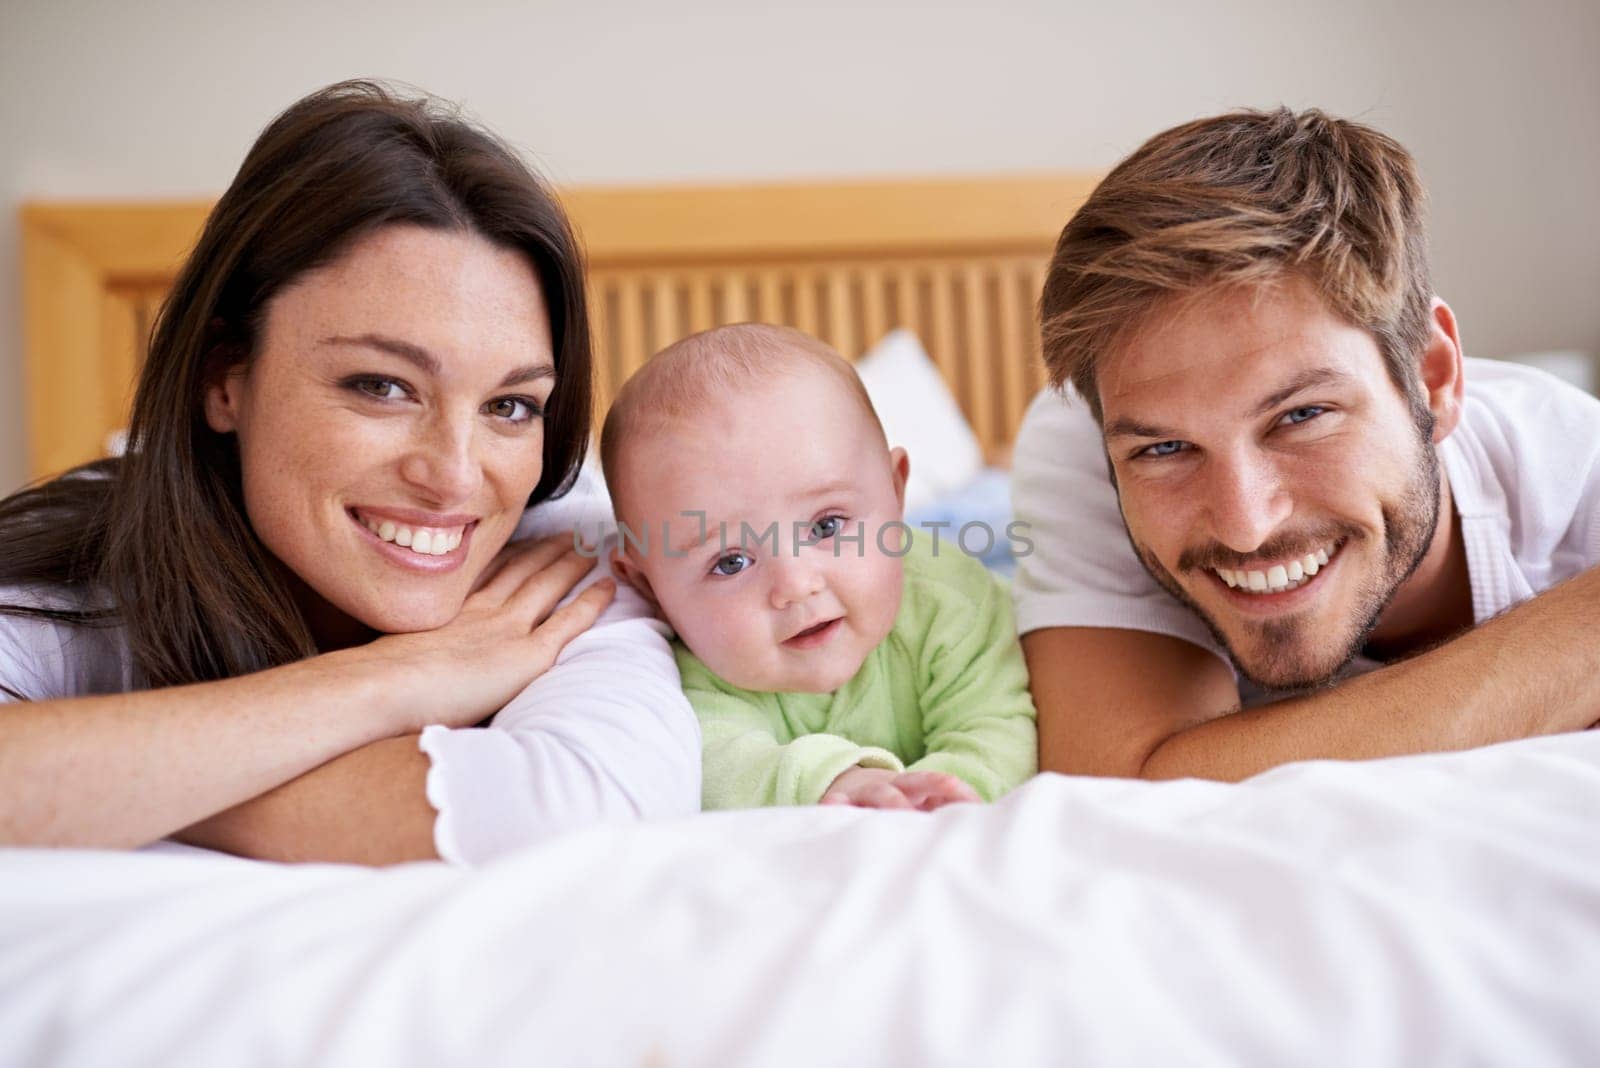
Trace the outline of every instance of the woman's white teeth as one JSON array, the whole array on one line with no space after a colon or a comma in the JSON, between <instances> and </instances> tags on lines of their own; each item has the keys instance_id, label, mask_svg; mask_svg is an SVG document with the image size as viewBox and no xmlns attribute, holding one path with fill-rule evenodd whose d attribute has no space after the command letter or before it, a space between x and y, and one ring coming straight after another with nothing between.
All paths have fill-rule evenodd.
<instances>
[{"instance_id":1,"label":"woman's white teeth","mask_svg":"<svg viewBox=\"0 0 1600 1068\"><path fill-rule=\"evenodd\" d=\"M420 555L443 555L458 548L463 538L464 527L441 529L416 529L387 520L375 521L362 517L361 522L381 539L408 548Z\"/></svg>"},{"instance_id":2,"label":"woman's white teeth","mask_svg":"<svg viewBox=\"0 0 1600 1068\"><path fill-rule=\"evenodd\" d=\"M1275 565L1264 571L1221 568L1215 569L1219 577L1231 587L1253 593L1279 593L1297 588L1316 574L1330 559L1329 549L1322 549L1282 565Z\"/></svg>"}]
</instances>

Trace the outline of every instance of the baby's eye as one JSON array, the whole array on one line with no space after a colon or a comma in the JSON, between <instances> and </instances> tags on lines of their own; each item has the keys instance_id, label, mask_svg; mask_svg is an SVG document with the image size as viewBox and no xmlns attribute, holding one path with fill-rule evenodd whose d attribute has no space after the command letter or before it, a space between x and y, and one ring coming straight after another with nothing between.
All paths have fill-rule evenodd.
<instances>
[{"instance_id":1,"label":"baby's eye","mask_svg":"<svg viewBox=\"0 0 1600 1068\"><path fill-rule=\"evenodd\" d=\"M813 543L825 540L835 536L843 530L846 520L844 516L838 515L827 515L816 520L812 523L809 532L809 540Z\"/></svg>"},{"instance_id":2,"label":"baby's eye","mask_svg":"<svg viewBox=\"0 0 1600 1068\"><path fill-rule=\"evenodd\" d=\"M729 577L736 575L747 569L754 561L744 553L732 552L718 558L711 568L712 573L720 576Z\"/></svg>"}]
</instances>

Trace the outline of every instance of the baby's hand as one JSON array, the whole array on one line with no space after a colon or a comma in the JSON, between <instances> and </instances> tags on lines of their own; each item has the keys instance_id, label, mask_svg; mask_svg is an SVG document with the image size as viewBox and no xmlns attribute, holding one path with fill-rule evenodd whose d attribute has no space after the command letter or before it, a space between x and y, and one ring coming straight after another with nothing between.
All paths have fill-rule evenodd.
<instances>
[{"instance_id":1,"label":"baby's hand","mask_svg":"<svg viewBox=\"0 0 1600 1068\"><path fill-rule=\"evenodd\" d=\"M840 774L832 783L818 803L826 805L850 805L869 808L931 811L947 803L982 801L972 787L954 775L937 772L896 772L885 769L853 767Z\"/></svg>"},{"instance_id":2,"label":"baby's hand","mask_svg":"<svg viewBox=\"0 0 1600 1068\"><path fill-rule=\"evenodd\" d=\"M951 774L931 771L903 772L895 777L894 783L900 791L911 803L913 807L923 811L931 811L949 803L981 803L982 799L970 785L960 778Z\"/></svg>"}]
</instances>

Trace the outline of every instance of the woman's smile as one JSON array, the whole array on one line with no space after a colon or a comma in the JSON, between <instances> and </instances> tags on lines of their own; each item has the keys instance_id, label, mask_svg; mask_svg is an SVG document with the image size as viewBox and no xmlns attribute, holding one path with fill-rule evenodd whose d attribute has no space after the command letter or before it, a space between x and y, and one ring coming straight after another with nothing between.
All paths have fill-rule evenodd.
<instances>
[{"instance_id":1,"label":"woman's smile","mask_svg":"<svg viewBox=\"0 0 1600 1068\"><path fill-rule=\"evenodd\" d=\"M479 521L455 516L444 516L425 523L384 510L367 508L352 508L347 511L366 541L386 560L405 569L432 574L445 573L459 568L470 552L471 536Z\"/></svg>"}]
</instances>

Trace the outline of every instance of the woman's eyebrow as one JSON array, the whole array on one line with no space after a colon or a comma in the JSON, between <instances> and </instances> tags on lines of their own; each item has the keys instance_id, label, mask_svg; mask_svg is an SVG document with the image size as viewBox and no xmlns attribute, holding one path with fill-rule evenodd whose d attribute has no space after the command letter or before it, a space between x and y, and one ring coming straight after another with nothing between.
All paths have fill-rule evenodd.
<instances>
[{"instance_id":1,"label":"woman's eyebrow","mask_svg":"<svg viewBox=\"0 0 1600 1068\"><path fill-rule=\"evenodd\" d=\"M396 356L409 362L428 375L436 377L441 374L441 364L437 357L424 348L407 341L389 336L370 332L351 336L331 336L322 339L318 344L370 348ZM556 372L552 363L543 362L514 369L504 377L497 388L505 388L541 378L555 378Z\"/></svg>"}]
</instances>

